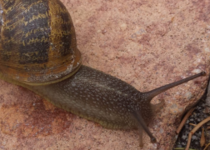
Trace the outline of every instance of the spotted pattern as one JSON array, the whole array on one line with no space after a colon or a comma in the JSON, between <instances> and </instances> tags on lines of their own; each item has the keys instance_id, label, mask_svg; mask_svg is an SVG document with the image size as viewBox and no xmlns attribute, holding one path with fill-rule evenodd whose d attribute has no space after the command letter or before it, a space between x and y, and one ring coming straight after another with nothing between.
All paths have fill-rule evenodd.
<instances>
[{"instance_id":1,"label":"spotted pattern","mask_svg":"<svg viewBox=\"0 0 210 150\"><path fill-rule=\"evenodd\" d=\"M78 72L72 77L62 82L54 84L49 86L31 87L29 88L38 93L46 98L56 105L66 110L91 120L95 121L108 128L123 129L137 128L138 126L135 118L132 113L136 111L142 112L144 116L149 117L151 114L146 110L151 110L151 105L149 101L145 98L144 98L142 93L141 93L133 87L126 83L121 80L109 75L88 67L82 66Z\"/></svg>"}]
</instances>

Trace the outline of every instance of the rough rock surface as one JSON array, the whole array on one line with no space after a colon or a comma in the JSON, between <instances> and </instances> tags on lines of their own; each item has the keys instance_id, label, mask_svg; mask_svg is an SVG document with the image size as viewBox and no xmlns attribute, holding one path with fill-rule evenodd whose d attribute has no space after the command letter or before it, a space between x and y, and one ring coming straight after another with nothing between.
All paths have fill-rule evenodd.
<instances>
[{"instance_id":1,"label":"rough rock surface","mask_svg":"<svg viewBox=\"0 0 210 150\"><path fill-rule=\"evenodd\" d=\"M83 64L87 65L105 72L117 77L132 85L139 90L143 92L180 79L204 70L209 74L210 54L210 0L191 0L193 1L171 0L105 0L61 0L70 12L76 29L78 46L83 56ZM0 81L0 149L10 149L23 150L30 149L89 150L139 150L138 132L134 130L130 131L119 131L106 129L97 124L74 115L57 108L45 100L25 89ZM162 110L160 115L155 118L152 124L149 125L150 129L159 142L153 145L145 134L144 147L145 150L169 150L173 144L175 135L175 130L185 109L195 103L202 95L206 86L207 77L203 77L189 82L167 91L155 98L152 102L157 103L159 99L165 99L166 105Z\"/></svg>"}]
</instances>

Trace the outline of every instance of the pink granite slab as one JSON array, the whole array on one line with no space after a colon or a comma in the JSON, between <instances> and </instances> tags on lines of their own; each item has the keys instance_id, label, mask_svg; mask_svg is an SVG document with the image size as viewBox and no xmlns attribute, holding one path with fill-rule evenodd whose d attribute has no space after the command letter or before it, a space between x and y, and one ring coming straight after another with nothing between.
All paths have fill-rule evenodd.
<instances>
[{"instance_id":1,"label":"pink granite slab","mask_svg":"<svg viewBox=\"0 0 210 150\"><path fill-rule=\"evenodd\" d=\"M72 17L76 31L78 46L82 54L84 64L105 72L117 77L132 85L139 90L143 92L148 91L168 83L176 81L204 70L209 74L210 64L210 0L195 0L191 1L173 0L86 0L61 0L69 11ZM45 100L25 89L0 81L0 149L13 150L45 149L72 150L139 150L138 132L134 130L130 131L122 131L106 129L97 124L57 108ZM155 98L152 102L156 103L161 99L165 99L166 105L162 110L160 115L155 118L149 128L156 138L158 142L155 144L150 143L148 136L145 137L143 150L170 150L175 140L175 130L185 109L197 102L204 92L206 85L207 77L203 77L189 82L167 91Z\"/></svg>"}]
</instances>

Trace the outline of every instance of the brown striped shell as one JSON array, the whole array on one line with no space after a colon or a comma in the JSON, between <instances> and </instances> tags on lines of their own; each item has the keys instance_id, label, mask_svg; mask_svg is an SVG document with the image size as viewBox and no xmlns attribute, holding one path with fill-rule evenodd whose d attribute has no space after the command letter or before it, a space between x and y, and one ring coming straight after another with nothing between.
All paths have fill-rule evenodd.
<instances>
[{"instance_id":1,"label":"brown striped shell","mask_svg":"<svg viewBox=\"0 0 210 150\"><path fill-rule=\"evenodd\" d=\"M76 39L74 27L70 16L64 5L58 0L0 0L0 40L0 77L4 77L26 83L26 84L39 85L57 82L70 76L75 73L81 64L81 56L76 44Z\"/></svg>"}]
</instances>

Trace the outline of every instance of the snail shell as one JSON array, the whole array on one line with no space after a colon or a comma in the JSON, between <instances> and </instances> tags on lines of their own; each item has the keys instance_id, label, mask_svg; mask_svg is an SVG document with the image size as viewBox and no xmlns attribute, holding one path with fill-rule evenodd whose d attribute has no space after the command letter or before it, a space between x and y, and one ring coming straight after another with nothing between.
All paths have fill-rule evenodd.
<instances>
[{"instance_id":1,"label":"snail shell","mask_svg":"<svg viewBox=\"0 0 210 150\"><path fill-rule=\"evenodd\" d=\"M28 84L36 85L40 85L58 82L69 77L77 71L81 64L81 55L76 46L76 39L74 27L70 16L64 5L58 0L48 0L50 1L42 0L0 0L0 22L1 26L0 43L0 76L5 76L14 80Z\"/></svg>"}]
</instances>

